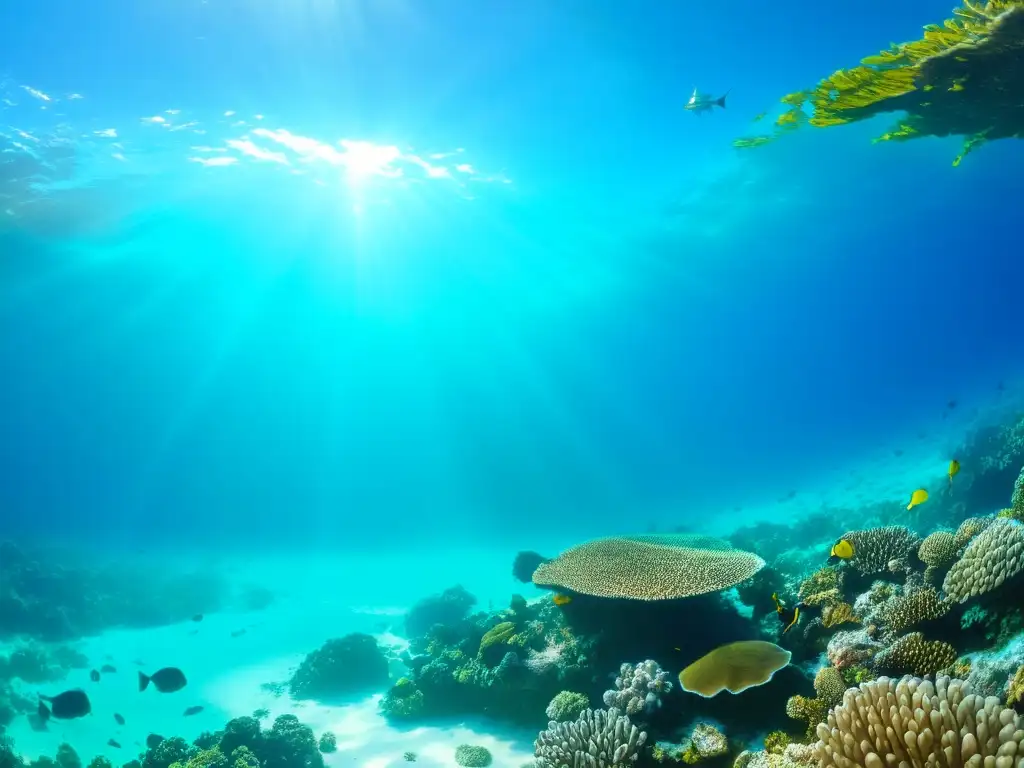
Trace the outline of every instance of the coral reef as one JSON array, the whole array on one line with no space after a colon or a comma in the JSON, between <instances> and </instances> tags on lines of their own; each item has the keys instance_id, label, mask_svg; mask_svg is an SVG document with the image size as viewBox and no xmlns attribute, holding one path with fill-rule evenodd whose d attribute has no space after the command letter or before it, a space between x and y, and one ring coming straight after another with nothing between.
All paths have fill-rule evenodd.
<instances>
[{"instance_id":1,"label":"coral reef","mask_svg":"<svg viewBox=\"0 0 1024 768\"><path fill-rule=\"evenodd\" d=\"M813 88L784 96L782 102L788 109L776 120L774 136L745 138L738 146L756 146L758 138L768 141L799 125L829 127L867 119L884 112L900 111L907 113L896 126L879 137L876 141L903 141L925 136L965 136L964 147L952 164L958 166L962 158L986 141L1021 135L1024 130L1024 111L1014 96L1024 85L1024 69L1020 64L1019 52L1024 42L1024 7L1019 0L989 0L983 4L965 0L950 19L926 26L921 39L897 45L862 60L859 66L837 71ZM813 109L809 119L803 111L805 102Z\"/></svg>"},{"instance_id":2,"label":"coral reef","mask_svg":"<svg viewBox=\"0 0 1024 768\"><path fill-rule=\"evenodd\" d=\"M388 662L373 636L354 632L343 637L329 640L319 649L307 655L289 681L289 689L292 696L298 699L319 699L387 686L388 678Z\"/></svg>"},{"instance_id":3,"label":"coral reef","mask_svg":"<svg viewBox=\"0 0 1024 768\"><path fill-rule=\"evenodd\" d=\"M432 595L418 602L405 615L405 626L407 634L412 637L424 635L436 624L451 626L456 625L467 616L476 603L476 598L462 587L458 585L445 590L441 595Z\"/></svg>"},{"instance_id":4,"label":"coral reef","mask_svg":"<svg viewBox=\"0 0 1024 768\"><path fill-rule=\"evenodd\" d=\"M615 680L615 688L604 692L603 700L606 707L616 709L631 717L644 713L649 714L661 706L662 696L673 689L668 674L654 660L647 660L637 665L625 663L621 665L618 676Z\"/></svg>"},{"instance_id":5,"label":"coral reef","mask_svg":"<svg viewBox=\"0 0 1024 768\"><path fill-rule=\"evenodd\" d=\"M77 560L62 552L20 547L9 541L0 541L0 561L5 565L0 572L0 638L22 635L48 641L61 641L94 634L115 626L145 628L182 622L199 613L212 613L222 608L230 598L227 586L220 574L211 571L177 572L153 568L142 562L135 564L115 563L98 566L86 558Z\"/></svg>"},{"instance_id":6,"label":"coral reef","mask_svg":"<svg viewBox=\"0 0 1024 768\"><path fill-rule=\"evenodd\" d=\"M969 599L995 590L1024 571L1024 524L1005 518L997 518L983 531L977 534L969 543L960 558L948 572L943 583L943 588L949 598L962 603Z\"/></svg>"},{"instance_id":7,"label":"coral reef","mask_svg":"<svg viewBox=\"0 0 1024 768\"><path fill-rule=\"evenodd\" d=\"M540 586L561 588L576 593L601 597L616 597L640 600L662 600L686 597L724 590L751 577L765 565L764 561L756 555L732 548L728 543L715 539L685 535L647 535L598 539L569 549L553 560L541 564L533 574L533 582Z\"/></svg>"},{"instance_id":8,"label":"coral reef","mask_svg":"<svg viewBox=\"0 0 1024 768\"><path fill-rule=\"evenodd\" d=\"M840 538L849 541L854 547L854 556L850 561L851 566L865 576L883 573L899 573L909 569L911 557L915 557L922 542L918 536L904 526L884 526L869 529L845 532Z\"/></svg>"},{"instance_id":9,"label":"coral reef","mask_svg":"<svg viewBox=\"0 0 1024 768\"><path fill-rule=\"evenodd\" d=\"M974 695L965 681L940 676L935 682L908 677L898 681L883 677L846 691L841 704L827 714L827 722L818 725L814 756L820 766L842 768L852 765L871 766L897 765L902 762L917 765L1019 765L1024 746L1024 731L1020 717L994 699Z\"/></svg>"},{"instance_id":10,"label":"coral reef","mask_svg":"<svg viewBox=\"0 0 1024 768\"><path fill-rule=\"evenodd\" d=\"M535 752L538 768L557 768L586 765L602 768L636 762L648 735L632 724L627 716L621 715L615 710L588 710L583 711L577 720L569 723L549 723L548 729L540 732L535 743Z\"/></svg>"},{"instance_id":11,"label":"coral reef","mask_svg":"<svg viewBox=\"0 0 1024 768\"><path fill-rule=\"evenodd\" d=\"M915 632L900 637L874 656L873 668L881 674L901 676L909 674L919 676L932 675L954 663L957 657L956 651L949 643L939 640L926 640L921 633Z\"/></svg>"},{"instance_id":12,"label":"coral reef","mask_svg":"<svg viewBox=\"0 0 1024 768\"><path fill-rule=\"evenodd\" d=\"M464 768L486 768L492 764L492 754L484 747L475 745L461 744L455 749L455 762Z\"/></svg>"},{"instance_id":13,"label":"coral reef","mask_svg":"<svg viewBox=\"0 0 1024 768\"><path fill-rule=\"evenodd\" d=\"M589 700L587 696L581 693L566 691L560 691L549 703L545 711L549 721L564 722L576 720L583 711L589 708Z\"/></svg>"}]
</instances>

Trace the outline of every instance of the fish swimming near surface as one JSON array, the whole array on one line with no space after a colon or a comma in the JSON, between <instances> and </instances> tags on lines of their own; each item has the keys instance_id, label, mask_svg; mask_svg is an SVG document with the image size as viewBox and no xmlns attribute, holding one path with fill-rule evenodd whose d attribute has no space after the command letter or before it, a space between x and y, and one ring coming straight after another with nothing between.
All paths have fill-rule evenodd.
<instances>
[{"instance_id":1,"label":"fish swimming near surface","mask_svg":"<svg viewBox=\"0 0 1024 768\"><path fill-rule=\"evenodd\" d=\"M104 674L111 674L117 672L116 668L110 664L105 664L100 668L100 672Z\"/></svg>"},{"instance_id":2,"label":"fish swimming near surface","mask_svg":"<svg viewBox=\"0 0 1024 768\"><path fill-rule=\"evenodd\" d=\"M121 748L121 744L111 738L111 739L108 740L107 745L111 747L119 749Z\"/></svg>"},{"instance_id":3,"label":"fish swimming near surface","mask_svg":"<svg viewBox=\"0 0 1024 768\"><path fill-rule=\"evenodd\" d=\"M684 106L685 110L698 114L711 111L717 106L724 109L726 106L726 99L728 92L717 98L709 95L700 93L695 87L689 99Z\"/></svg>"},{"instance_id":4,"label":"fish swimming near surface","mask_svg":"<svg viewBox=\"0 0 1024 768\"><path fill-rule=\"evenodd\" d=\"M145 743L148 749L154 749L160 745L166 738L162 736L154 733L152 733L147 736Z\"/></svg>"},{"instance_id":5,"label":"fish swimming near surface","mask_svg":"<svg viewBox=\"0 0 1024 768\"><path fill-rule=\"evenodd\" d=\"M837 562L841 560L848 560L854 557L855 553L855 549L852 543L846 539L840 539L833 544L830 551L829 562Z\"/></svg>"},{"instance_id":6,"label":"fish swimming near surface","mask_svg":"<svg viewBox=\"0 0 1024 768\"><path fill-rule=\"evenodd\" d=\"M917 489L912 493L910 501L906 508L908 510L927 501L929 497L928 492L923 489Z\"/></svg>"},{"instance_id":7,"label":"fish swimming near surface","mask_svg":"<svg viewBox=\"0 0 1024 768\"><path fill-rule=\"evenodd\" d=\"M175 667L169 667L160 669L152 675L148 676L140 671L138 674L140 692L145 691L148 686L151 682L158 691L162 693L171 693L180 690L186 686L187 680L183 672L179 669Z\"/></svg>"},{"instance_id":8,"label":"fish swimming near surface","mask_svg":"<svg viewBox=\"0 0 1024 768\"><path fill-rule=\"evenodd\" d=\"M95 669L90 671L90 680L93 682L99 682L101 678L101 675L99 671Z\"/></svg>"},{"instance_id":9,"label":"fish swimming near surface","mask_svg":"<svg viewBox=\"0 0 1024 768\"><path fill-rule=\"evenodd\" d=\"M773 592L771 596L776 608L777 613L783 625L783 629L782 634L786 634L792 627L798 624L800 617L801 609L805 606L801 601L788 608L785 603L779 599L778 594Z\"/></svg>"},{"instance_id":10,"label":"fish swimming near surface","mask_svg":"<svg viewBox=\"0 0 1024 768\"><path fill-rule=\"evenodd\" d=\"M949 465L948 472L949 483L951 488L953 481L953 476L959 472L960 468L960 462L956 459L952 459Z\"/></svg>"},{"instance_id":11,"label":"fish swimming near surface","mask_svg":"<svg viewBox=\"0 0 1024 768\"><path fill-rule=\"evenodd\" d=\"M187 717L201 713L205 708L201 705L195 705L189 707L185 709L183 715Z\"/></svg>"},{"instance_id":12,"label":"fish swimming near surface","mask_svg":"<svg viewBox=\"0 0 1024 768\"><path fill-rule=\"evenodd\" d=\"M38 710L38 714L41 720L45 721L51 718L60 719L74 719L88 715L91 711L91 704L86 693L80 689L73 689L52 697L39 694L40 700Z\"/></svg>"},{"instance_id":13,"label":"fish swimming near surface","mask_svg":"<svg viewBox=\"0 0 1024 768\"><path fill-rule=\"evenodd\" d=\"M123 726L126 722L124 717L118 713L114 713L113 716L117 724Z\"/></svg>"}]
</instances>

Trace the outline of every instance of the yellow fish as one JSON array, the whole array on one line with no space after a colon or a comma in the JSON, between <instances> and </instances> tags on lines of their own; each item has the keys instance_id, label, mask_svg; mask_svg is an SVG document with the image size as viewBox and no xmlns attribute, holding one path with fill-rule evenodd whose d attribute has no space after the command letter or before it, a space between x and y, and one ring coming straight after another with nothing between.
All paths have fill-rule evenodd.
<instances>
[{"instance_id":1,"label":"yellow fish","mask_svg":"<svg viewBox=\"0 0 1024 768\"><path fill-rule=\"evenodd\" d=\"M964 90L964 86L958 82L954 82L954 84L949 88L947 90L952 92L956 92Z\"/></svg>"},{"instance_id":2,"label":"yellow fish","mask_svg":"<svg viewBox=\"0 0 1024 768\"><path fill-rule=\"evenodd\" d=\"M855 552L853 544L849 541L845 539L839 539L832 547L830 551L830 560L849 560L854 556Z\"/></svg>"},{"instance_id":3,"label":"yellow fish","mask_svg":"<svg viewBox=\"0 0 1024 768\"><path fill-rule=\"evenodd\" d=\"M777 594L773 592L771 597L775 604L777 613L783 625L782 634L786 634L789 630L799 622L801 608L803 607L803 603L798 603L791 608L787 607L785 603L780 600Z\"/></svg>"},{"instance_id":4,"label":"yellow fish","mask_svg":"<svg viewBox=\"0 0 1024 768\"><path fill-rule=\"evenodd\" d=\"M960 462L956 459L952 459L949 465L948 472L949 482L952 487L953 477L959 472L960 468Z\"/></svg>"},{"instance_id":5,"label":"yellow fish","mask_svg":"<svg viewBox=\"0 0 1024 768\"><path fill-rule=\"evenodd\" d=\"M909 503L907 506L907 511L914 507L927 501L928 499L928 494L926 490L922 489L918 489L913 492Z\"/></svg>"},{"instance_id":6,"label":"yellow fish","mask_svg":"<svg viewBox=\"0 0 1024 768\"><path fill-rule=\"evenodd\" d=\"M553 603L557 606L562 606L566 605L571 602L572 598L568 595L563 594L559 593L553 597Z\"/></svg>"}]
</instances>

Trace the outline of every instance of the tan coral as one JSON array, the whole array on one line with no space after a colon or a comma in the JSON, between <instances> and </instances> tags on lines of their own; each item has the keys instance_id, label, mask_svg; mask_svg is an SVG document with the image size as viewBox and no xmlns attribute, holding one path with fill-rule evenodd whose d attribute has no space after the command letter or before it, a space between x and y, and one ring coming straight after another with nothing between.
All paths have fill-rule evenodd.
<instances>
[{"instance_id":1,"label":"tan coral","mask_svg":"<svg viewBox=\"0 0 1024 768\"><path fill-rule=\"evenodd\" d=\"M841 672L836 667L826 666L821 668L815 676L814 685L817 696L823 703L826 708L831 708L840 702L847 688Z\"/></svg>"},{"instance_id":2,"label":"tan coral","mask_svg":"<svg viewBox=\"0 0 1024 768\"><path fill-rule=\"evenodd\" d=\"M835 603L826 604L822 610L821 622L824 627L829 628L846 623L860 623L861 619L854 614L853 608L848 602L833 602Z\"/></svg>"},{"instance_id":3,"label":"tan coral","mask_svg":"<svg viewBox=\"0 0 1024 768\"><path fill-rule=\"evenodd\" d=\"M816 571L801 583L797 593L800 601L809 606L819 606L841 600L842 575L837 568L823 567Z\"/></svg>"},{"instance_id":4,"label":"tan coral","mask_svg":"<svg viewBox=\"0 0 1024 768\"><path fill-rule=\"evenodd\" d=\"M933 675L953 664L957 658L956 650L948 643L938 640L926 640L920 632L903 635L886 648L875 655L873 665L877 672L884 674L904 675L909 674L920 676Z\"/></svg>"},{"instance_id":5,"label":"tan coral","mask_svg":"<svg viewBox=\"0 0 1024 768\"><path fill-rule=\"evenodd\" d=\"M1019 716L1005 707L994 697L985 698L972 694L966 682L941 676L934 682L917 678L905 678L899 681L883 677L848 690L841 704L828 713L827 721L818 725L814 755L820 768L878 768L904 766L955 768L962 766L993 768L1021 768L1024 764L1024 724Z\"/></svg>"},{"instance_id":6,"label":"tan coral","mask_svg":"<svg viewBox=\"0 0 1024 768\"><path fill-rule=\"evenodd\" d=\"M954 535L956 549L959 550L966 546L972 539L987 528L992 523L992 518L978 517L971 517L962 522Z\"/></svg>"},{"instance_id":7,"label":"tan coral","mask_svg":"<svg viewBox=\"0 0 1024 768\"><path fill-rule=\"evenodd\" d=\"M726 589L756 574L766 563L757 555L740 550L709 545L707 538L700 542L692 537L648 535L644 536L604 538L581 544L562 553L556 558L539 566L533 575L533 582L541 586L556 587L587 595L645 600L659 600L688 597ZM695 542L702 546L689 546Z\"/></svg>"},{"instance_id":8,"label":"tan coral","mask_svg":"<svg viewBox=\"0 0 1024 768\"><path fill-rule=\"evenodd\" d=\"M890 634L899 634L922 622L940 618L950 611L950 604L942 599L935 588L928 587L894 598L879 612L878 618Z\"/></svg>"},{"instance_id":9,"label":"tan coral","mask_svg":"<svg viewBox=\"0 0 1024 768\"><path fill-rule=\"evenodd\" d=\"M905 526L885 526L870 529L848 532L841 537L851 543L854 548L854 555L850 562L855 569L866 575L893 571L893 562L906 564L908 556L917 552L922 540Z\"/></svg>"},{"instance_id":10,"label":"tan coral","mask_svg":"<svg viewBox=\"0 0 1024 768\"><path fill-rule=\"evenodd\" d=\"M943 583L943 589L949 599L962 603L973 597L987 593L995 589L1024 570L1024 524L1007 518L997 518L983 531L973 538L961 557L948 572Z\"/></svg>"},{"instance_id":11,"label":"tan coral","mask_svg":"<svg viewBox=\"0 0 1024 768\"><path fill-rule=\"evenodd\" d=\"M955 562L958 549L955 533L947 530L939 530L928 535L921 544L918 550L918 557L926 566L943 570L947 569Z\"/></svg>"}]
</instances>

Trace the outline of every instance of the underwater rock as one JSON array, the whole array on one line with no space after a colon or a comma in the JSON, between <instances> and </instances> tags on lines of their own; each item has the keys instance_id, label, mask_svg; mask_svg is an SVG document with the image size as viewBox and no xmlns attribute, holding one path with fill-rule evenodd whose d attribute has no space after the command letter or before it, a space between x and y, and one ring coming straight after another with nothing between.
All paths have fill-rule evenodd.
<instances>
[{"instance_id":1,"label":"underwater rock","mask_svg":"<svg viewBox=\"0 0 1024 768\"><path fill-rule=\"evenodd\" d=\"M413 637L426 635L434 624L455 625L464 620L478 600L462 587L457 585L446 590L439 595L432 595L416 603L405 615L405 625L407 636Z\"/></svg>"},{"instance_id":2,"label":"underwater rock","mask_svg":"<svg viewBox=\"0 0 1024 768\"><path fill-rule=\"evenodd\" d=\"M307 655L288 683L291 696L298 699L320 699L373 689L382 689L387 685L389 678L388 662L373 636L360 633L353 633L340 638L329 640L319 649Z\"/></svg>"}]
</instances>

